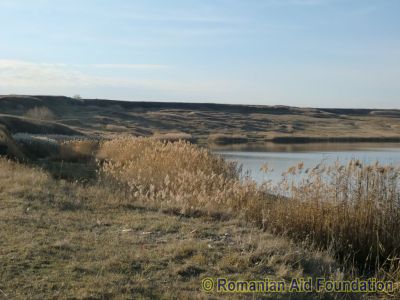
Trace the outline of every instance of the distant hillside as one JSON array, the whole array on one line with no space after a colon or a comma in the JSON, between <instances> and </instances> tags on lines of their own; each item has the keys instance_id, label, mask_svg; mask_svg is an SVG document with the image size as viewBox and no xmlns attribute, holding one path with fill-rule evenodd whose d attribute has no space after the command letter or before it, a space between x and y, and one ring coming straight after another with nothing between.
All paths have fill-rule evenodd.
<instances>
[{"instance_id":1,"label":"distant hillside","mask_svg":"<svg viewBox=\"0 0 400 300\"><path fill-rule=\"evenodd\" d=\"M400 141L400 110L365 109L305 108L282 106L236 105L204 103L137 102L91 99L76 99L59 96L0 96L0 123L7 127L12 133L23 132L35 134L48 134L106 136L116 133L123 133L148 136L152 135L173 137L175 135L203 142L209 141L218 143L275 141L280 142L343 141ZM45 119L46 114L40 115L36 112L45 109L51 114L52 119Z\"/></svg>"}]
</instances>

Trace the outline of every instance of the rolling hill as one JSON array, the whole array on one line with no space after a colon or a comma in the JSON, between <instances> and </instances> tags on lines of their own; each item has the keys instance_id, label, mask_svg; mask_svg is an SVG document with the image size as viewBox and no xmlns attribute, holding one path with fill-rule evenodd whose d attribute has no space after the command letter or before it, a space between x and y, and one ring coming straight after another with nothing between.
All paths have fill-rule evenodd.
<instances>
[{"instance_id":1,"label":"rolling hill","mask_svg":"<svg viewBox=\"0 0 400 300\"><path fill-rule=\"evenodd\" d=\"M181 103L122 101L94 99L77 99L59 96L21 96L9 95L0 97L0 124L4 125L11 133L20 133L100 136L105 137L118 133L146 136L156 135L162 137L168 134L168 138L182 137L202 143L209 142L223 143L240 142L262 142L269 141L283 143L287 142L356 141L400 141L400 110L317 108L304 108L284 106L237 105L203 103ZM35 109L45 109L51 113L52 118L47 119L28 113Z\"/></svg>"}]
</instances>

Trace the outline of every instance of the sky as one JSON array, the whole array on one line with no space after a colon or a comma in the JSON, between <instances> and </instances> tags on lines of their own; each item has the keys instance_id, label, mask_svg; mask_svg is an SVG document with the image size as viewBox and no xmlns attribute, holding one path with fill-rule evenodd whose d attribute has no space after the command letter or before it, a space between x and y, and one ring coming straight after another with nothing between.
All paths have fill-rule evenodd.
<instances>
[{"instance_id":1,"label":"sky","mask_svg":"<svg viewBox=\"0 0 400 300\"><path fill-rule=\"evenodd\" d=\"M285 105L309 107L400 108L400 0L147 0L0 0L0 94L80 95L84 98L92 98L149 101L203 102L240 104Z\"/></svg>"}]
</instances>

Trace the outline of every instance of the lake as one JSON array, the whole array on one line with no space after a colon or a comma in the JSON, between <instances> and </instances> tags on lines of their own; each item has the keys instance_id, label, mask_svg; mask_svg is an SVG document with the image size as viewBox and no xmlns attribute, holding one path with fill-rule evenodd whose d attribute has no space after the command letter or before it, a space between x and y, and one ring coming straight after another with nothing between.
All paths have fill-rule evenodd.
<instances>
[{"instance_id":1,"label":"lake","mask_svg":"<svg viewBox=\"0 0 400 300\"><path fill-rule=\"evenodd\" d=\"M260 183L266 180L270 180L275 183L281 179L281 174L286 171L289 167L296 165L300 162L303 162L305 168L312 168L322 162L329 164L333 163L338 160L341 163L346 164L352 159L356 159L366 164L374 163L377 161L381 164L388 164L400 166L400 143L321 143L299 144L281 144L267 143L262 145L241 145L215 146L211 148L213 152L221 155L230 161L236 161L243 166L243 171L248 171L251 177L255 180ZM260 171L260 167L266 163L271 171L267 173Z\"/></svg>"}]
</instances>

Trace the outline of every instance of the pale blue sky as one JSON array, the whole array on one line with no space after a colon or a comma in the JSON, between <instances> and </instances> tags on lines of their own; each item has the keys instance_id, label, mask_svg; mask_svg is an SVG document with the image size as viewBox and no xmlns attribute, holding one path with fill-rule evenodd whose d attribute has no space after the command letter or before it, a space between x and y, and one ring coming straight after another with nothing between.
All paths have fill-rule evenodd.
<instances>
[{"instance_id":1,"label":"pale blue sky","mask_svg":"<svg viewBox=\"0 0 400 300\"><path fill-rule=\"evenodd\" d=\"M400 0L161 0L78 0L0 0L0 94L51 94L72 96L77 93L86 98L105 98L129 100L205 102L332 107L355 107L400 108Z\"/></svg>"}]
</instances>

